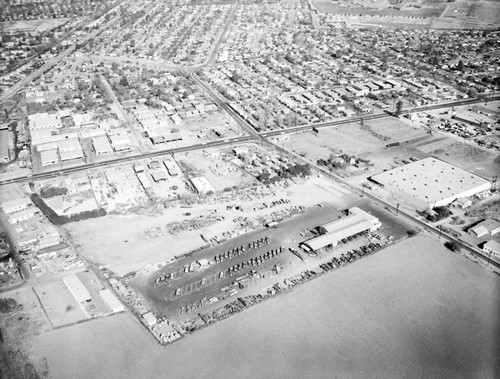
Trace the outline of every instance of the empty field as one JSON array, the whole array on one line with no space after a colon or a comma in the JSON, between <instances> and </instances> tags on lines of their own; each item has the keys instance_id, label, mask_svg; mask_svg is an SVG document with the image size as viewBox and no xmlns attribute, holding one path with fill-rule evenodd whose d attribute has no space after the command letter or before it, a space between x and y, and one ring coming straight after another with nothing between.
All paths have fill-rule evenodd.
<instances>
[{"instance_id":1,"label":"empty field","mask_svg":"<svg viewBox=\"0 0 500 379\"><path fill-rule=\"evenodd\" d=\"M306 378L348 377L365 378L493 378L500 369L498 355L500 328L498 321L499 297L499 277L462 257L447 251L439 240L426 237L417 237L402 242L383 251L304 285L292 292L249 309L242 313L198 332L165 349L160 348L127 313L76 325L47 333L37 338L34 351L36 357L46 357L51 377L94 378L125 377L146 378L157 377Z\"/></svg>"}]
</instances>

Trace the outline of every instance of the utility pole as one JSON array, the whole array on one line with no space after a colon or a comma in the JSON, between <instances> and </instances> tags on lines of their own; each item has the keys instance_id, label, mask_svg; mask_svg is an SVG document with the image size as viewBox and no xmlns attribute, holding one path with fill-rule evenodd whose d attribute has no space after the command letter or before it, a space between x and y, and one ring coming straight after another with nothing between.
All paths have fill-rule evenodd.
<instances>
[{"instance_id":1,"label":"utility pole","mask_svg":"<svg viewBox=\"0 0 500 379\"><path fill-rule=\"evenodd\" d=\"M399 211L399 209L400 203L397 203L396 212L396 217L398 215Z\"/></svg>"}]
</instances>

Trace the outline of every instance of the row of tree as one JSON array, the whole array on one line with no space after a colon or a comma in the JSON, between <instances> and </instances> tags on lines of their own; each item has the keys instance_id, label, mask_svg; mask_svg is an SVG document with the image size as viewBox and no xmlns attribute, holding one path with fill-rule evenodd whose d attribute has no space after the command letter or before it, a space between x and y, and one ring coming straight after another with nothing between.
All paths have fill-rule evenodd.
<instances>
[{"instance_id":1,"label":"row of tree","mask_svg":"<svg viewBox=\"0 0 500 379\"><path fill-rule=\"evenodd\" d=\"M61 225L76 221L79 221L92 218L96 218L101 217L106 215L106 210L102 208L97 209L90 211L84 211L70 216L66 216L58 215L52 208L48 206L42 198L38 194L34 193L29 197L32 201L41 211L49 220L49 221L55 225Z\"/></svg>"}]
</instances>

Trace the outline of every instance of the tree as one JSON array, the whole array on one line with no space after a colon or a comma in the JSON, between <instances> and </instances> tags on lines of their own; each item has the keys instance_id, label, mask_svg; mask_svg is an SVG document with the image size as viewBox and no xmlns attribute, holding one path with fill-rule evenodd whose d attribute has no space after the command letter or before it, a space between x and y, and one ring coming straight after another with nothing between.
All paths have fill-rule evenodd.
<instances>
[{"instance_id":1,"label":"tree","mask_svg":"<svg viewBox=\"0 0 500 379\"><path fill-rule=\"evenodd\" d=\"M458 251L460 249L459 245L455 242L451 241L448 241L444 243L445 247L454 252L454 251Z\"/></svg>"},{"instance_id":2,"label":"tree","mask_svg":"<svg viewBox=\"0 0 500 379\"><path fill-rule=\"evenodd\" d=\"M126 76L124 75L122 75L120 79L119 84L122 86L129 86L128 80Z\"/></svg>"},{"instance_id":3,"label":"tree","mask_svg":"<svg viewBox=\"0 0 500 379\"><path fill-rule=\"evenodd\" d=\"M398 117L400 116L402 111L403 103L400 99L396 104L395 116Z\"/></svg>"}]
</instances>

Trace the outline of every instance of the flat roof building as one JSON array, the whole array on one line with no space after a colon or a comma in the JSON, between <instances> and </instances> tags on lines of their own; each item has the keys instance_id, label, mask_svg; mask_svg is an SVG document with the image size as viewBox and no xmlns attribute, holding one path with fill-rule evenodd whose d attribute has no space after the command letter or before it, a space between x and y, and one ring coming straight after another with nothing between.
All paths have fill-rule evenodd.
<instances>
[{"instance_id":1,"label":"flat roof building","mask_svg":"<svg viewBox=\"0 0 500 379\"><path fill-rule=\"evenodd\" d=\"M483 251L484 251L489 254L497 260L500 260L500 244L498 241L492 240L486 243L483 247Z\"/></svg>"},{"instance_id":2,"label":"flat roof building","mask_svg":"<svg viewBox=\"0 0 500 379\"><path fill-rule=\"evenodd\" d=\"M177 176L178 174L177 166L170 160L164 160L163 162L170 176Z\"/></svg>"},{"instance_id":3,"label":"flat roof building","mask_svg":"<svg viewBox=\"0 0 500 379\"><path fill-rule=\"evenodd\" d=\"M214 192L214 189L206 177L197 177L195 178L191 178L190 180L194 187L196 191L200 194L206 194L210 192Z\"/></svg>"},{"instance_id":4,"label":"flat roof building","mask_svg":"<svg viewBox=\"0 0 500 379\"><path fill-rule=\"evenodd\" d=\"M113 293L108 289L106 289L101 291L100 290L99 294L108 307L110 308L112 312L116 313L117 312L121 312L125 310L124 306Z\"/></svg>"},{"instance_id":5,"label":"flat roof building","mask_svg":"<svg viewBox=\"0 0 500 379\"><path fill-rule=\"evenodd\" d=\"M168 176L166 172L163 170L155 170L150 172L155 182L163 181L167 181L168 180Z\"/></svg>"},{"instance_id":6,"label":"flat roof building","mask_svg":"<svg viewBox=\"0 0 500 379\"><path fill-rule=\"evenodd\" d=\"M82 159L84 155L83 156L83 151L81 147L78 148L80 149L72 150L68 150L60 151L60 158L62 162L79 159Z\"/></svg>"},{"instance_id":7,"label":"flat roof building","mask_svg":"<svg viewBox=\"0 0 500 379\"><path fill-rule=\"evenodd\" d=\"M29 208L25 209L12 213L11 212L8 216L9 223L13 224L32 218L37 213L38 209L34 207Z\"/></svg>"},{"instance_id":8,"label":"flat roof building","mask_svg":"<svg viewBox=\"0 0 500 379\"><path fill-rule=\"evenodd\" d=\"M125 134L113 134L115 135L110 135L111 144L114 150L118 152L121 151L127 151L131 149L131 142L129 136Z\"/></svg>"},{"instance_id":9,"label":"flat roof building","mask_svg":"<svg viewBox=\"0 0 500 379\"><path fill-rule=\"evenodd\" d=\"M91 300L91 296L88 290L77 276L76 274L74 274L63 277L63 281L66 285L68 289L71 293L78 303L86 302Z\"/></svg>"},{"instance_id":10,"label":"flat roof building","mask_svg":"<svg viewBox=\"0 0 500 379\"><path fill-rule=\"evenodd\" d=\"M380 221L375 217L357 207L352 207L349 211L348 215L337 220L319 226L318 230L322 234L303 243L312 250L317 250L329 246L335 246L342 240L362 233L376 230L381 227Z\"/></svg>"},{"instance_id":11,"label":"flat roof building","mask_svg":"<svg viewBox=\"0 0 500 379\"><path fill-rule=\"evenodd\" d=\"M157 319L153 314L152 312L148 312L142 315L142 316L148 326L152 326L156 324L157 323Z\"/></svg>"},{"instance_id":12,"label":"flat roof building","mask_svg":"<svg viewBox=\"0 0 500 379\"><path fill-rule=\"evenodd\" d=\"M31 205L32 203L30 199L26 198L18 198L16 199L4 202L1 203L0 206L4 212L8 214L11 213L19 211L25 209Z\"/></svg>"},{"instance_id":13,"label":"flat roof building","mask_svg":"<svg viewBox=\"0 0 500 379\"><path fill-rule=\"evenodd\" d=\"M30 131L44 129L49 129L54 128L58 129L63 127L60 119L58 118L57 114L41 113L37 113L28 116L29 123L29 127Z\"/></svg>"},{"instance_id":14,"label":"flat roof building","mask_svg":"<svg viewBox=\"0 0 500 379\"><path fill-rule=\"evenodd\" d=\"M114 151L113 150L106 135L102 135L104 136L100 136L93 138L92 139L92 144L94 149L96 153L96 155L101 155L110 154Z\"/></svg>"},{"instance_id":15,"label":"flat roof building","mask_svg":"<svg viewBox=\"0 0 500 379\"><path fill-rule=\"evenodd\" d=\"M48 151L44 151L40 152L41 161L41 165L43 166L47 166L52 165L59 163L59 156L57 150L46 150Z\"/></svg>"},{"instance_id":16,"label":"flat roof building","mask_svg":"<svg viewBox=\"0 0 500 379\"><path fill-rule=\"evenodd\" d=\"M471 196L486 191L490 189L490 182L482 177L434 158L430 157L372 176L370 179L386 188L392 192L398 192L404 195L412 197L419 207L424 206L431 208L447 205L459 198Z\"/></svg>"},{"instance_id":17,"label":"flat roof building","mask_svg":"<svg viewBox=\"0 0 500 379\"><path fill-rule=\"evenodd\" d=\"M482 221L476 225L468 229L468 233L478 238L487 235L494 235L500 232L500 222L495 219L490 218Z\"/></svg>"},{"instance_id":18,"label":"flat roof building","mask_svg":"<svg viewBox=\"0 0 500 379\"><path fill-rule=\"evenodd\" d=\"M8 162L9 160L9 131L7 130L0 130L0 162Z\"/></svg>"}]
</instances>

